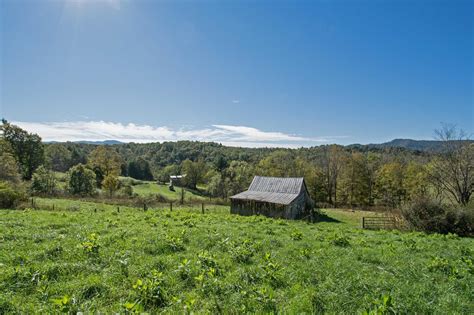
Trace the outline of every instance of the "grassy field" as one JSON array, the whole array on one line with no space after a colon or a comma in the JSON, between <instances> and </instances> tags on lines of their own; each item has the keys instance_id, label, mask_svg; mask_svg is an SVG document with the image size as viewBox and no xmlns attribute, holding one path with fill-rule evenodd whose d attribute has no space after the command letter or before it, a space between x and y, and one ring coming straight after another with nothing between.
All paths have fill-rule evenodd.
<instances>
[{"instance_id":1,"label":"grassy field","mask_svg":"<svg viewBox=\"0 0 474 315\"><path fill-rule=\"evenodd\" d=\"M175 191L170 191L167 185L160 185L155 182L148 181L144 181L140 184L132 186L133 188L133 192L141 196L146 196L159 194L170 200L181 200L181 187L175 187ZM208 200L208 198L200 195L195 192L185 189L185 194L184 199L188 201L191 200Z\"/></svg>"},{"instance_id":2,"label":"grassy field","mask_svg":"<svg viewBox=\"0 0 474 315\"><path fill-rule=\"evenodd\" d=\"M32 210L0 210L0 314L11 312L35 313L54 312L168 312L273 312L360 313L367 311L414 313L463 314L473 313L474 279L473 268L474 240L451 235L445 236L383 231L366 231L359 228L361 213L327 209L328 220L314 224L255 217L241 217L228 214L228 207L210 205L203 216L199 208L177 208L172 212L162 209L141 210L121 207L119 213L115 206L78 201L42 199L58 206L56 211Z\"/></svg>"}]
</instances>

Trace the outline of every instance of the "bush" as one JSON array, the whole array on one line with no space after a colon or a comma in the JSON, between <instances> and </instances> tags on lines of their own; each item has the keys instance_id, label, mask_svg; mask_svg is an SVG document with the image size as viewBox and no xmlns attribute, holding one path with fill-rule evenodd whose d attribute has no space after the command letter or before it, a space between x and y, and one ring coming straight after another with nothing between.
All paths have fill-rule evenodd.
<instances>
[{"instance_id":1,"label":"bush","mask_svg":"<svg viewBox=\"0 0 474 315\"><path fill-rule=\"evenodd\" d=\"M22 198L22 194L8 184L8 183L0 181L0 208L13 208L18 201Z\"/></svg>"},{"instance_id":2,"label":"bush","mask_svg":"<svg viewBox=\"0 0 474 315\"><path fill-rule=\"evenodd\" d=\"M449 209L447 206L437 203L425 198L421 198L416 200L410 205L402 210L402 215L411 227L417 230L428 232L443 233L441 234L454 233L463 236L473 235L474 223L474 214L472 210L462 209Z\"/></svg>"},{"instance_id":3,"label":"bush","mask_svg":"<svg viewBox=\"0 0 474 315\"><path fill-rule=\"evenodd\" d=\"M31 191L37 194L42 194L53 195L57 189L57 185L55 175L53 172L46 169L41 165L34 173L32 178Z\"/></svg>"}]
</instances>

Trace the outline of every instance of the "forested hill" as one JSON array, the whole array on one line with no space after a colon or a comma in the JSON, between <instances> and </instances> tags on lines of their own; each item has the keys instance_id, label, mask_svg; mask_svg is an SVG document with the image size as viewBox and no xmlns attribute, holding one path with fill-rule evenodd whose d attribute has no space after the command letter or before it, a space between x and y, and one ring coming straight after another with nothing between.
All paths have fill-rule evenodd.
<instances>
[{"instance_id":1,"label":"forested hill","mask_svg":"<svg viewBox=\"0 0 474 315\"><path fill-rule=\"evenodd\" d=\"M371 148L379 148L377 149L386 148L403 148L411 150L431 152L439 152L442 150L444 143L443 141L431 140L423 140L401 139L395 139L391 141L379 144L369 144L364 146ZM470 140L469 142L474 142L474 141Z\"/></svg>"},{"instance_id":2,"label":"forested hill","mask_svg":"<svg viewBox=\"0 0 474 315\"><path fill-rule=\"evenodd\" d=\"M362 145L364 144L353 144L345 146L349 149L355 148L364 151L372 149L400 148L416 151L435 152L440 152L443 146L443 141L433 140L424 140L402 139L395 139L388 142L381 143L377 144L377 143ZM73 143L101 145L115 145L126 144L116 140L94 141L77 141ZM238 148L245 152L248 148ZM469 140L469 142L474 143L474 140ZM144 144L145 146L154 144ZM48 142L51 143L60 143L58 142ZM188 141L186 141L179 141L184 143Z\"/></svg>"}]
</instances>

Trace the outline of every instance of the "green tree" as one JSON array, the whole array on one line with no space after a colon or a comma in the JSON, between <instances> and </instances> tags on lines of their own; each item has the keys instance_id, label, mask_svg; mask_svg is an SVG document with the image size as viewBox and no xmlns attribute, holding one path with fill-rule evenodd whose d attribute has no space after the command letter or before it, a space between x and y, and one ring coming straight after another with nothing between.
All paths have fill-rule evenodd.
<instances>
[{"instance_id":1,"label":"green tree","mask_svg":"<svg viewBox=\"0 0 474 315\"><path fill-rule=\"evenodd\" d=\"M46 165L51 169L55 171L61 172L65 172L70 168L71 164L71 157L72 159L71 152L62 144L48 144L45 149L45 157Z\"/></svg>"},{"instance_id":2,"label":"green tree","mask_svg":"<svg viewBox=\"0 0 474 315\"><path fill-rule=\"evenodd\" d=\"M128 163L127 171L128 175L129 176L136 179L145 180L153 180L153 175L151 171L149 163L144 159L140 157Z\"/></svg>"},{"instance_id":3,"label":"green tree","mask_svg":"<svg viewBox=\"0 0 474 315\"><path fill-rule=\"evenodd\" d=\"M220 173L221 173L227 168L228 164L227 160L225 158L222 154L220 154L215 158L213 163L216 170Z\"/></svg>"},{"instance_id":4,"label":"green tree","mask_svg":"<svg viewBox=\"0 0 474 315\"><path fill-rule=\"evenodd\" d=\"M227 189L225 184L225 180L222 175L218 173L214 173L214 175L210 177L209 182L208 180L207 191L211 197L219 197L223 198L228 195L227 194Z\"/></svg>"},{"instance_id":5,"label":"green tree","mask_svg":"<svg viewBox=\"0 0 474 315\"><path fill-rule=\"evenodd\" d=\"M99 146L89 154L88 163L93 171L95 172L97 181L97 186L101 187L103 179L109 175L119 176L121 169L122 160L119 154L112 148L104 146Z\"/></svg>"},{"instance_id":6,"label":"green tree","mask_svg":"<svg viewBox=\"0 0 474 315\"><path fill-rule=\"evenodd\" d=\"M181 165L182 173L186 175L185 180L185 182L186 186L192 189L196 189L197 188L197 184L201 182L203 180L204 176L206 173L206 167L205 163L201 160L194 162L190 160L184 160Z\"/></svg>"},{"instance_id":7,"label":"green tree","mask_svg":"<svg viewBox=\"0 0 474 315\"><path fill-rule=\"evenodd\" d=\"M104 175L104 176L113 175L119 176L121 169L122 160L120 156L114 149L104 146L99 146L89 154L88 163L93 167L97 167L101 169Z\"/></svg>"},{"instance_id":8,"label":"green tree","mask_svg":"<svg viewBox=\"0 0 474 315\"><path fill-rule=\"evenodd\" d=\"M31 179L33 172L44 162L44 149L40 137L36 134L31 134L17 126L11 124L3 119L0 129L1 133L1 138L5 140L10 144L12 151L14 157L20 167L22 177L25 179Z\"/></svg>"},{"instance_id":9,"label":"green tree","mask_svg":"<svg viewBox=\"0 0 474 315\"><path fill-rule=\"evenodd\" d=\"M407 165L405 173L405 183L407 198L411 200L418 199L422 198L427 196L429 192L429 174L426 167L423 165L412 161Z\"/></svg>"},{"instance_id":10,"label":"green tree","mask_svg":"<svg viewBox=\"0 0 474 315\"><path fill-rule=\"evenodd\" d=\"M5 181L9 182L13 184L18 184L20 181L20 175L18 169L18 165L11 151L11 147L9 143L3 139L0 139L0 181Z\"/></svg>"},{"instance_id":11,"label":"green tree","mask_svg":"<svg viewBox=\"0 0 474 315\"><path fill-rule=\"evenodd\" d=\"M18 191L19 190L14 187L6 182L0 181L0 209L7 209L12 208L16 205L17 201L21 200L24 197L22 193Z\"/></svg>"},{"instance_id":12,"label":"green tree","mask_svg":"<svg viewBox=\"0 0 474 315\"><path fill-rule=\"evenodd\" d=\"M398 162L392 162L383 165L377 172L377 180L376 185L377 191L377 195L383 205L389 206L393 208L399 207L404 199L406 194L405 185L405 179L404 168L402 164Z\"/></svg>"},{"instance_id":13,"label":"green tree","mask_svg":"<svg viewBox=\"0 0 474 315\"><path fill-rule=\"evenodd\" d=\"M102 187L109 193L109 196L112 196L120 187L120 182L117 176L113 175L109 175L104 178L104 179Z\"/></svg>"},{"instance_id":14,"label":"green tree","mask_svg":"<svg viewBox=\"0 0 474 315\"><path fill-rule=\"evenodd\" d=\"M354 152L345 157L344 166L341 173L340 184L340 192L339 190L340 200L344 203L352 207L357 206L365 206L369 204L370 194L370 178L368 168L367 161L364 155L358 152Z\"/></svg>"},{"instance_id":15,"label":"green tree","mask_svg":"<svg viewBox=\"0 0 474 315\"><path fill-rule=\"evenodd\" d=\"M82 164L77 164L79 165L74 166L68 171L68 175L67 186L69 192L74 195L79 195L83 196L90 195L94 194L95 190L95 173Z\"/></svg>"},{"instance_id":16,"label":"green tree","mask_svg":"<svg viewBox=\"0 0 474 315\"><path fill-rule=\"evenodd\" d=\"M279 150L273 152L258 163L257 170L259 174L264 176L283 177L296 176L297 169L295 161L295 155L291 151L287 150Z\"/></svg>"},{"instance_id":17,"label":"green tree","mask_svg":"<svg viewBox=\"0 0 474 315\"><path fill-rule=\"evenodd\" d=\"M158 174L157 178L159 182L166 183L170 181L170 176L173 175L177 175L181 173L179 165L171 164L172 165L168 165L160 170L158 173Z\"/></svg>"},{"instance_id":18,"label":"green tree","mask_svg":"<svg viewBox=\"0 0 474 315\"><path fill-rule=\"evenodd\" d=\"M48 170L43 166L40 166L35 172L32 177L31 189L32 193L41 194L53 195L56 191L57 186L57 182L55 176L53 172Z\"/></svg>"}]
</instances>

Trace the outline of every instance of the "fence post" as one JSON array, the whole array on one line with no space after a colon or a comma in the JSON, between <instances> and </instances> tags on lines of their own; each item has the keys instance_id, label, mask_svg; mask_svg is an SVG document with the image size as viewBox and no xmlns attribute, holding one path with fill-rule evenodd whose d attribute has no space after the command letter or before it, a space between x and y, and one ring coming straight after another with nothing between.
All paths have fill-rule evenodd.
<instances>
[{"instance_id":1,"label":"fence post","mask_svg":"<svg viewBox=\"0 0 474 315\"><path fill-rule=\"evenodd\" d=\"M204 214L204 203L200 204L202 205L202 214Z\"/></svg>"},{"instance_id":2,"label":"fence post","mask_svg":"<svg viewBox=\"0 0 474 315\"><path fill-rule=\"evenodd\" d=\"M117 208L117 212L120 213L120 209L118 205Z\"/></svg>"},{"instance_id":3,"label":"fence post","mask_svg":"<svg viewBox=\"0 0 474 315\"><path fill-rule=\"evenodd\" d=\"M170 213L172 210L172 205L173 205L171 201L170 203Z\"/></svg>"},{"instance_id":4,"label":"fence post","mask_svg":"<svg viewBox=\"0 0 474 315\"><path fill-rule=\"evenodd\" d=\"M143 210L146 211L147 209L146 203L144 203L143 206Z\"/></svg>"},{"instance_id":5,"label":"fence post","mask_svg":"<svg viewBox=\"0 0 474 315\"><path fill-rule=\"evenodd\" d=\"M365 226L365 217L362 217L362 227L364 230Z\"/></svg>"}]
</instances>

